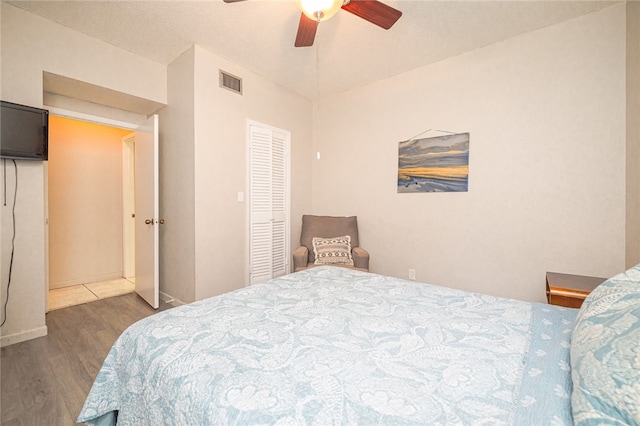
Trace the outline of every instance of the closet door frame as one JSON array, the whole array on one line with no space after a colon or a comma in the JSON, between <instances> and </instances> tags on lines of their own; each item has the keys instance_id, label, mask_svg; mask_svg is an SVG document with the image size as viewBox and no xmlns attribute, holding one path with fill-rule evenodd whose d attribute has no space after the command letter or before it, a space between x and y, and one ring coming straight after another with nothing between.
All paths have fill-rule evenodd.
<instances>
[{"instance_id":1,"label":"closet door frame","mask_svg":"<svg viewBox=\"0 0 640 426\"><path fill-rule=\"evenodd\" d=\"M246 284L249 285L289 273L291 252L290 245L290 207L291 203L290 164L290 132L285 130L251 120L247 120L246 134L247 138L246 161L247 168L246 179L246 197L242 197L239 193L238 200L246 198L246 229L247 234L246 245L246 253L247 269ZM254 143L256 143L252 135L258 133L263 143L269 143L268 153L261 152L271 157L270 163L272 168L274 157L283 164L282 174L273 173L273 168L269 169L270 180L268 184L270 189L273 189L273 182L284 192L284 201L274 202L273 193L269 194L269 199L271 203L270 216L271 225L267 231L263 225L261 229L265 238L264 232L271 233L265 237L270 238L269 255L269 261L262 256L261 261L269 262L269 271L265 270L264 263L260 265L254 265L255 258L253 249L256 242L254 234L256 213L254 209L253 176ZM280 243L274 247L274 231L284 232L284 236L280 235ZM281 145L282 151L274 150L274 140ZM274 251L278 254L274 258ZM264 218L262 218L262 222L264 226Z\"/></svg>"}]
</instances>

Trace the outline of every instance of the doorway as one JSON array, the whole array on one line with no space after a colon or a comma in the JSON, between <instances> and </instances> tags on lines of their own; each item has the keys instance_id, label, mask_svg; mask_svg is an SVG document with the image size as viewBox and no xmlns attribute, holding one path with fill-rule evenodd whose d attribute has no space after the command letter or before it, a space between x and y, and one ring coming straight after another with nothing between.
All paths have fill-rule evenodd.
<instances>
[{"instance_id":1,"label":"doorway","mask_svg":"<svg viewBox=\"0 0 640 426\"><path fill-rule=\"evenodd\" d=\"M134 290L135 260L135 243L127 244L131 230L125 218L135 214L127 200L134 196L131 192L133 172L123 160L133 160L125 147L132 147L131 130L51 115L49 126L48 203L49 257L49 306L62 307L130 292ZM57 294L67 293L61 302Z\"/></svg>"},{"instance_id":2,"label":"doorway","mask_svg":"<svg viewBox=\"0 0 640 426\"><path fill-rule=\"evenodd\" d=\"M122 175L123 207L122 211L123 215L123 277L135 283L135 133L131 132L122 138Z\"/></svg>"}]
</instances>

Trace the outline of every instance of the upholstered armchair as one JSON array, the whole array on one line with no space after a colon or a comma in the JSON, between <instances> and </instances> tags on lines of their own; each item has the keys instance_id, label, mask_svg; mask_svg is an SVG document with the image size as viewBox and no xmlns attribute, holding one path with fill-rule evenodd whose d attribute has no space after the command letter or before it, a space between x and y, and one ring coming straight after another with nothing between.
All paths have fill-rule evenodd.
<instances>
[{"instance_id":1,"label":"upholstered armchair","mask_svg":"<svg viewBox=\"0 0 640 426\"><path fill-rule=\"evenodd\" d=\"M331 265L346 267L366 271L369 269L369 253L364 249L359 246L357 220L357 216L345 217L303 215L300 242L300 246L293 253L294 273L310 267L316 266L316 258L314 252L313 238L316 237L323 239L329 239L337 237L349 236L350 238L352 265L341 262L332 262Z\"/></svg>"}]
</instances>

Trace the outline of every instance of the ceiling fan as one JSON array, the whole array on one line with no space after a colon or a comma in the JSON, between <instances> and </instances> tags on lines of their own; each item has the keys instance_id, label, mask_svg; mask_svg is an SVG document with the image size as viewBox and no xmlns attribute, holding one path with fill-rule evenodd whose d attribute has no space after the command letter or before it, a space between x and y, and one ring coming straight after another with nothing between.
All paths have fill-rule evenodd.
<instances>
[{"instance_id":1,"label":"ceiling fan","mask_svg":"<svg viewBox=\"0 0 640 426\"><path fill-rule=\"evenodd\" d=\"M401 16L402 12L391 7L377 0L295 0L302 13L300 19L295 43L295 47L303 47L312 46L314 41L317 28L319 22L328 19L332 16L341 8L384 29L390 29ZM227 3L232 3L245 0L222 0Z\"/></svg>"}]
</instances>

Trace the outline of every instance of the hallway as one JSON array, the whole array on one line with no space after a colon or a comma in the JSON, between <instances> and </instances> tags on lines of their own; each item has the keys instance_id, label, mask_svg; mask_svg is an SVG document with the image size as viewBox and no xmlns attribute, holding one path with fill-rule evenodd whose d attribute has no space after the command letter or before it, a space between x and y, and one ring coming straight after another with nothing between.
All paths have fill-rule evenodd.
<instances>
[{"instance_id":1,"label":"hallway","mask_svg":"<svg viewBox=\"0 0 640 426\"><path fill-rule=\"evenodd\" d=\"M127 279L123 278L108 281L77 285L73 286L50 290L48 297L48 309L49 311L68 307L130 293L135 290L135 277Z\"/></svg>"}]
</instances>

